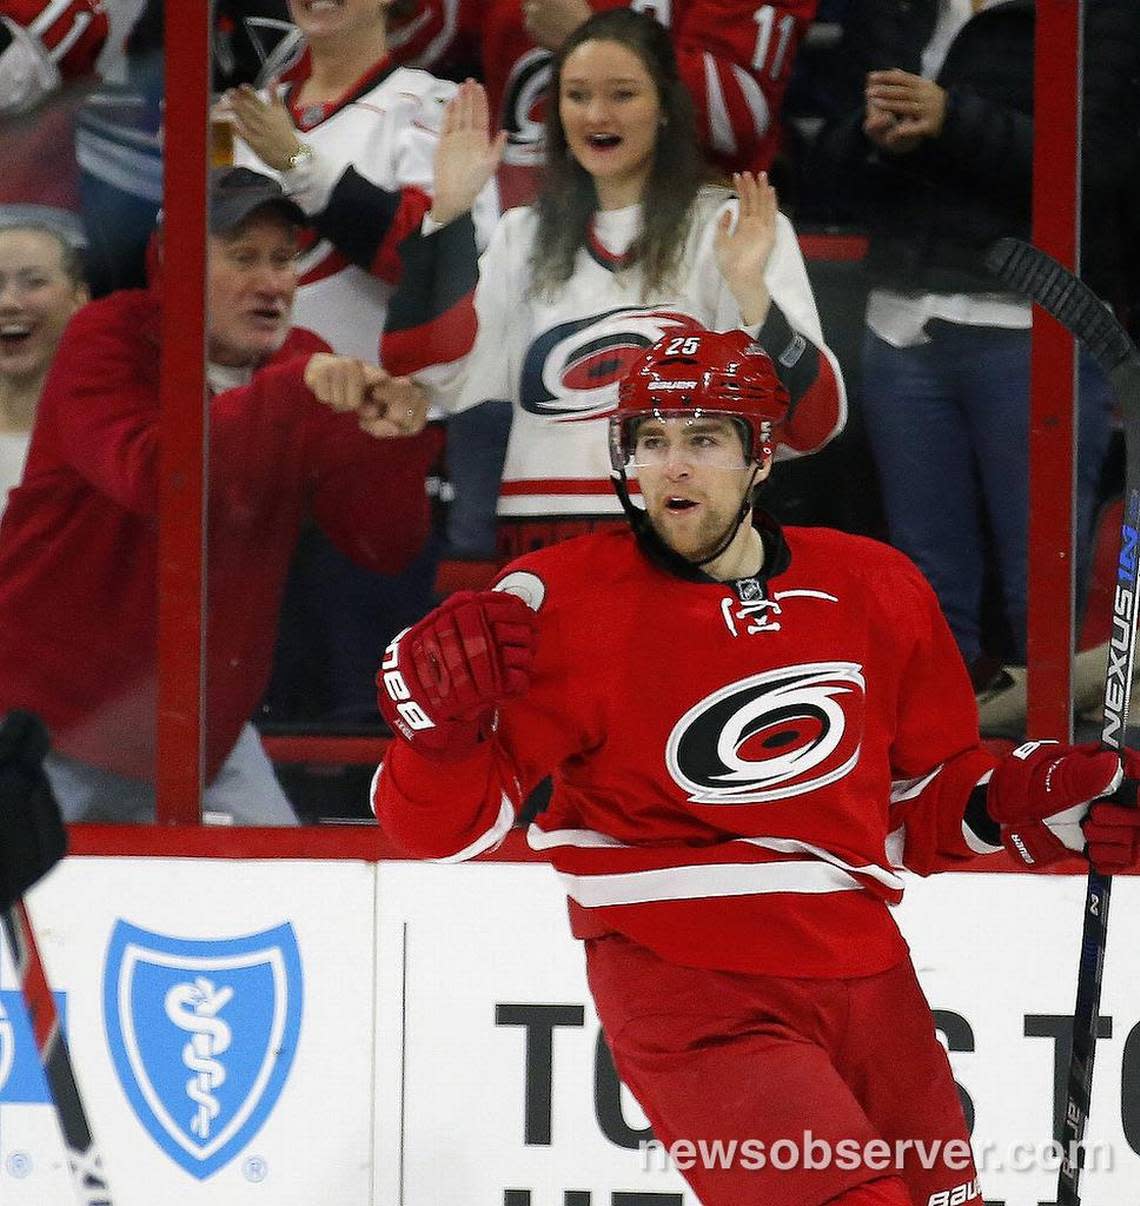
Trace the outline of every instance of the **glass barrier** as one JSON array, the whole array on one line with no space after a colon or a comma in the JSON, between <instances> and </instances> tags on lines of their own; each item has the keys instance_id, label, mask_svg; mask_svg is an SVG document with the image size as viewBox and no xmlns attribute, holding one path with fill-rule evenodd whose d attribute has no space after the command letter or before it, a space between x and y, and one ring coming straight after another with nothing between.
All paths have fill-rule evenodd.
<instances>
[{"instance_id":1,"label":"glass barrier","mask_svg":"<svg viewBox=\"0 0 1140 1206\"><path fill-rule=\"evenodd\" d=\"M371 820L367 787L386 738L373 681L387 642L455 590L485 587L509 559L559 540L626 522L610 481L606 433L620 378L649 343L674 331L756 324L814 436L777 428L777 462L757 501L781 523L831 526L891 542L912 557L933 584L974 682L986 735L1014 739L1026 733L1027 593L1033 559L1065 557L1047 542L1030 553L1030 309L984 269L984 250L999 236L1031 237L1034 193L1034 15L1031 6L982 4L886 44L863 4L823 0L812 22L779 3L741 16L749 44L679 59L693 111L647 78L648 125L595 115L563 80L558 111L565 148L542 177L544 100L553 62L517 32L518 62L487 64L483 77L494 124L508 132L498 173L462 203L445 239L423 235L444 104L479 62L479 24L408 3L347 36L334 13L296 15L282 2L218 4L210 58L164 72L163 5L138 3L133 12L32 31L6 17L0 88L5 169L0 186L0 492L13 488L0 530L0 707L37 710L52 729L51 775L71 820L153 821L156 791L194 782L201 703L201 816L205 823L263 825ZM1086 280L1127 319L1137 300L1137 116L1129 6L1085 6L1083 260ZM1093 735L1110 613L1112 503L1121 486L1119 432L1106 382L1082 359L1073 464L1077 651L1072 681L1079 735ZM208 390L207 504L196 519L196 478L171 450L193 448L197 380ZM768 194L732 173L767 170L783 214L770 256L750 238ZM1037 168L1037 205L1066 212L1067 197ZM190 242L182 214L210 189L210 216ZM163 821L197 820L191 792L160 809ZM493 239L500 211L544 197L542 217L509 216ZM171 78L197 80L201 105L167 94ZM736 268L750 257L765 266L760 298ZM737 222L732 188L749 193L753 225ZM489 247L476 309L475 256ZM185 366L160 386L162 363ZM463 93L476 126L481 99Z\"/></svg>"}]
</instances>

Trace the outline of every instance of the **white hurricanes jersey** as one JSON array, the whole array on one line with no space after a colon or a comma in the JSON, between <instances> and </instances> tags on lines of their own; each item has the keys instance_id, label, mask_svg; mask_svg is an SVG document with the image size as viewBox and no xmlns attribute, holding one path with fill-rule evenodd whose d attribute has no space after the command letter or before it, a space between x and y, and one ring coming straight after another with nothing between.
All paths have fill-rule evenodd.
<instances>
[{"instance_id":1,"label":"white hurricanes jersey","mask_svg":"<svg viewBox=\"0 0 1140 1206\"><path fill-rule=\"evenodd\" d=\"M301 259L301 278L294 309L294 324L315 331L339 353L376 362L381 332L398 272L398 257L382 246L387 224L394 218L398 190L410 187L430 195L434 156L442 113L457 86L420 70L394 66L387 60L335 104L300 106L293 104L297 83L281 85L302 141L313 149L313 158L302 168L283 174L270 171L240 139L235 142L235 162L275 176L312 219L320 237ZM498 218L497 192L493 183L478 198L474 213L478 242L483 247Z\"/></svg>"},{"instance_id":2,"label":"white hurricanes jersey","mask_svg":"<svg viewBox=\"0 0 1140 1206\"><path fill-rule=\"evenodd\" d=\"M643 271L635 264L622 269L622 258L641 229L641 206L597 213L590 244L579 252L572 278L550 298L531 292L530 257L538 219L531 208L512 209L503 217L480 261L475 301L478 329L473 349L466 359L417 373L445 410L461 410L488 398L511 398L515 408L499 502L500 516L524 517L620 514L620 506L611 486L606 422L617 404L617 385L634 358L664 335L696 327L723 331L743 326L742 315L716 263L714 240L717 219L727 209L735 216L739 203L723 190L708 188L699 195L674 284L643 293ZM802 387L806 414L820 399L828 417L813 429L812 447L822 443L842 428L845 416L842 380L833 356L824 346L819 317L791 222L779 215L776 242L765 276L774 305L759 340L789 371L804 352L818 350L818 367ZM783 445L778 456L811 450Z\"/></svg>"}]
</instances>

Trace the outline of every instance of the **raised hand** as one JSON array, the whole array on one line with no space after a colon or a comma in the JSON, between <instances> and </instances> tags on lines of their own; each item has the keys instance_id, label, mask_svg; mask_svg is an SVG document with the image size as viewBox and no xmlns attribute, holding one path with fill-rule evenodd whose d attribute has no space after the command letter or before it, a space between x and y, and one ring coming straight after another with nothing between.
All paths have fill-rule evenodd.
<instances>
[{"instance_id":1,"label":"raised hand","mask_svg":"<svg viewBox=\"0 0 1140 1206\"><path fill-rule=\"evenodd\" d=\"M478 194L497 169L506 143L506 134L503 130L492 138L486 93L482 85L470 80L461 85L445 109L434 164L432 219L444 225L471 209Z\"/></svg>"},{"instance_id":2,"label":"raised hand","mask_svg":"<svg viewBox=\"0 0 1140 1206\"><path fill-rule=\"evenodd\" d=\"M235 131L267 166L279 172L285 172L290 166L291 158L301 150L303 145L297 134L290 114L282 98L271 88L268 100L247 83L238 88L227 90L220 105L232 115Z\"/></svg>"},{"instance_id":3,"label":"raised hand","mask_svg":"<svg viewBox=\"0 0 1140 1206\"><path fill-rule=\"evenodd\" d=\"M771 303L764 273L776 241L777 197L764 172L754 177L750 172L733 174L734 188L739 198L739 212L734 226L731 212L722 213L715 234L714 247L719 270L738 304L745 325L763 323Z\"/></svg>"}]
</instances>

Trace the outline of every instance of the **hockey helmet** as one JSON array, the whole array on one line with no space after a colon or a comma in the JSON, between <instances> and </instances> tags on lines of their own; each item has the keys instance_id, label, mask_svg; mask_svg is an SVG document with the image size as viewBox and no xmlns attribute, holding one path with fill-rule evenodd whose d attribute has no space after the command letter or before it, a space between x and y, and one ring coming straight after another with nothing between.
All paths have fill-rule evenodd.
<instances>
[{"instance_id":1,"label":"hockey helmet","mask_svg":"<svg viewBox=\"0 0 1140 1206\"><path fill-rule=\"evenodd\" d=\"M638 424L646 418L721 416L734 421L739 428L746 461L760 462L772 455L771 427L786 417L790 395L778 377L769 355L742 329L723 332L699 330L680 335L672 334L660 339L635 362L619 386L618 406L610 420L610 455L613 472L622 476L634 458Z\"/></svg>"}]
</instances>

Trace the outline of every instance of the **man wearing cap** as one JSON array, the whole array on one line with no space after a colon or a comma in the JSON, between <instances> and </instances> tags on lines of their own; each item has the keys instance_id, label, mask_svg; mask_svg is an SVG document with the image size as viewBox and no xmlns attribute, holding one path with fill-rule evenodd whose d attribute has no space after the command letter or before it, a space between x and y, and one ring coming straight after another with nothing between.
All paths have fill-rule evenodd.
<instances>
[{"instance_id":1,"label":"man wearing cap","mask_svg":"<svg viewBox=\"0 0 1140 1206\"><path fill-rule=\"evenodd\" d=\"M346 554L380 572L397 571L417 552L429 528L424 478L436 444L423 430L424 407L414 386L383 408L370 392L387 374L352 358L332 356L318 336L289 326L303 213L266 176L240 168L215 171L210 185L207 369L210 394L205 812L247 824L293 824L296 819L249 722L269 675L281 592L300 525L309 513ZM44 765L67 820L146 820L154 817L160 334L161 290L156 279L149 289L116 292L79 310L67 329L43 393L23 481L13 492L0 531L0 712L23 708L44 718L54 744Z\"/></svg>"}]
</instances>

